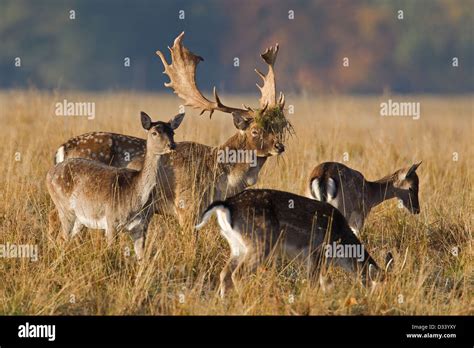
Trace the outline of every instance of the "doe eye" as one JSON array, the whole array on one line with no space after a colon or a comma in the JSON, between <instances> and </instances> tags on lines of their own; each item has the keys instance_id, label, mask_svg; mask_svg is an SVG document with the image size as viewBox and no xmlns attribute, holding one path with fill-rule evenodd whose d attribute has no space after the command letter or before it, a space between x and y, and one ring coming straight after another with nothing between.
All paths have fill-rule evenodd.
<instances>
[{"instance_id":1,"label":"doe eye","mask_svg":"<svg viewBox=\"0 0 474 348\"><path fill-rule=\"evenodd\" d=\"M152 134L154 136L156 136L158 133L155 131L153 131Z\"/></svg>"}]
</instances>

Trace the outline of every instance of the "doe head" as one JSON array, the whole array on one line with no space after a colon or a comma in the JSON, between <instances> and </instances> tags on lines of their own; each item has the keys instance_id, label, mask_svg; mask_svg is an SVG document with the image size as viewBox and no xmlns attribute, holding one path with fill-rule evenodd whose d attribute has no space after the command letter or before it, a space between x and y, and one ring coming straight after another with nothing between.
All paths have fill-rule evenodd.
<instances>
[{"instance_id":1,"label":"doe head","mask_svg":"<svg viewBox=\"0 0 474 348\"><path fill-rule=\"evenodd\" d=\"M176 144L174 141L174 130L178 128L182 121L185 115L184 113L175 116L167 122L158 121L154 122L152 120L143 110L141 113L141 122L144 129L147 130L147 152L151 153L155 155L160 155L168 153L172 151L176 148Z\"/></svg>"},{"instance_id":2,"label":"doe head","mask_svg":"<svg viewBox=\"0 0 474 348\"><path fill-rule=\"evenodd\" d=\"M420 206L418 197L419 189L419 179L417 175L416 171L422 162L416 163L418 164L413 164L411 167L402 169L397 172L396 178L394 182L394 187L398 189L398 198L400 198L404 207L408 209L412 214L420 214Z\"/></svg>"}]
</instances>

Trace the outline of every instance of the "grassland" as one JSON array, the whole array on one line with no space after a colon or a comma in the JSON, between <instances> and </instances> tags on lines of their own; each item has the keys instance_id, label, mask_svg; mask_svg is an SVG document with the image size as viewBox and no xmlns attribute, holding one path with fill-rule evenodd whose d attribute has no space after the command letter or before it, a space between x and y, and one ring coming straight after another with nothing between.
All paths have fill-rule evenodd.
<instances>
[{"instance_id":1,"label":"grassland","mask_svg":"<svg viewBox=\"0 0 474 348\"><path fill-rule=\"evenodd\" d=\"M334 286L329 292L310 284L301 265L295 262L273 262L259 268L256 274L243 276L236 291L221 300L217 294L218 276L228 254L228 248L215 223L196 234L190 226L181 229L174 219L154 218L149 231L146 261L139 265L127 251L133 250L130 238L123 234L113 248L107 249L103 232L89 230L67 246L61 239L58 231L48 232L48 214L53 207L44 183L45 174L52 164L55 149L68 138L92 130L111 131L144 137L139 120L139 111L144 110L154 118L166 120L178 112L179 100L171 95L108 93L102 94L64 93L31 91L5 91L0 94L1 175L0 182L0 243L38 245L39 257L37 263L25 258L0 258L0 314L145 314L198 315L242 314L329 315L474 314L472 232L473 104L471 96L459 97L409 96L390 98L421 102L421 119L379 116L380 104L390 96L370 97L326 96L310 97L287 96L288 104L294 106L294 114L287 114L297 133L289 140L283 157L269 159L261 174L257 187L274 188L303 194L309 170L322 161L348 159L346 164L363 172L368 179L375 179L423 159L419 169L421 214L416 216L398 207L395 200L383 203L372 212L360 237L373 257L381 264L387 251L393 251L396 264L389 281L369 292L340 269L329 270ZM191 140L217 146L234 133L231 117L217 112L211 120L190 109L176 136L177 140ZM55 103L70 100L96 102L96 116L93 121L83 117L59 117L54 115ZM227 104L256 104L257 100L249 97L224 97Z\"/></svg>"}]
</instances>

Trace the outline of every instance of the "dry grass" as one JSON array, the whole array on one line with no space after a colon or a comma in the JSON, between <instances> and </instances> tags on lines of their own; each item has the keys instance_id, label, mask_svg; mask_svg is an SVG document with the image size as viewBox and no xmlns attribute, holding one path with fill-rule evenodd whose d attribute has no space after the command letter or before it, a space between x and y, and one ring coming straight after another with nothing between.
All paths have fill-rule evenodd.
<instances>
[{"instance_id":1,"label":"dry grass","mask_svg":"<svg viewBox=\"0 0 474 348\"><path fill-rule=\"evenodd\" d=\"M329 160L342 161L345 151L349 154L348 165L364 172L367 178L375 179L422 159L423 163L418 172L420 177L422 213L416 217L399 208L395 201L385 202L370 215L361 238L376 260L381 263L386 252L391 250L396 258L396 265L390 281L369 292L341 270L331 270L335 289L327 292L309 284L301 267L294 263L279 263L260 268L256 274L243 276L238 288L223 301L217 295L218 275L228 254L228 247L220 237L215 222L198 234L189 227L181 229L173 219L166 220L155 217L149 231L146 262L138 265L133 256L126 257L127 248L133 250L131 240L125 235L108 251L102 231L89 231L68 245L64 245L57 233L48 234L47 217L52 207L44 182L46 172L52 164L55 149L69 137L93 130L104 130L142 136L138 112L143 109L155 118L166 119L178 112L179 100L173 96L118 94L69 94L11 91L0 94L0 111L2 150L0 154L3 174L0 180L0 243L38 244L40 258L36 263L26 259L0 259L0 314L255 314L386 314L470 314L474 312L472 292L472 216L473 208L472 183L472 135L473 105L471 97L448 97L410 96L403 99L421 102L421 119L416 121L406 118L383 118L379 116L379 103L389 98L349 97L287 98L296 113L289 116L297 135L289 140L284 156L268 160L257 186L302 193L310 170L318 163ZM231 118L219 113L210 120L189 110L182 126L177 132L177 140L193 140L212 145L220 144L233 133ZM96 101L96 120L54 116L54 104L65 99L72 101ZM245 102L251 105L257 101L250 98L225 98L226 102ZM451 254L452 247L459 247L458 257ZM459 152L459 161L452 161L453 152ZM15 152L21 153L21 161L15 161Z\"/></svg>"}]
</instances>

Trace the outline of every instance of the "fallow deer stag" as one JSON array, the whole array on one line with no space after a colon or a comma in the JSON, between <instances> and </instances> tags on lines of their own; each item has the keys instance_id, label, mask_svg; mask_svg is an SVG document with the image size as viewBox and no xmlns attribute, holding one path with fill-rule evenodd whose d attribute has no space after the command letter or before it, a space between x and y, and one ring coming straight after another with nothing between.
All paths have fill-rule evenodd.
<instances>
[{"instance_id":1,"label":"fallow deer stag","mask_svg":"<svg viewBox=\"0 0 474 348\"><path fill-rule=\"evenodd\" d=\"M201 110L201 114L207 111L211 114L216 110L232 115L234 125L239 131L221 145L215 147L193 142L180 142L173 153L164 157L159 172L155 208L157 213L176 215L181 225L190 217L200 213L210 202L235 194L256 183L260 171L269 156L281 154L284 150L283 140L291 128L283 113L285 99L282 93L276 98L274 67L278 51L278 45L267 49L261 56L268 66L268 73L265 75L256 70L258 74L263 80L263 86L258 86L261 92L260 107L255 110L249 107L239 108L223 105L214 87L214 101L206 99L197 87L195 77L197 65L202 59L183 46L184 31L175 40L173 46L169 49L171 53L171 64L168 64L162 52L156 51L165 68L164 72L171 80L164 85L173 90L188 106ZM67 158L79 157L92 159L118 167L140 168L143 164L144 140L129 136L100 132L95 132L82 135L71 139L60 147L56 153L56 162L60 162ZM223 151L244 152L255 155L255 164L248 161L234 162L218 160Z\"/></svg>"},{"instance_id":2,"label":"fallow deer stag","mask_svg":"<svg viewBox=\"0 0 474 348\"><path fill-rule=\"evenodd\" d=\"M142 112L141 117L142 125L148 132L144 161L142 169L138 171L132 169L111 167L99 162L81 158L72 158L58 164L49 170L46 181L48 190L58 211L64 237L68 239L80 232L84 226L89 228L104 229L110 246L117 232L124 230L129 231L134 241L135 252L138 259L143 258L144 246L148 225L153 215L151 193L155 186L157 178L156 173L160 163L160 156L174 150L176 146L174 139L174 131L182 121L184 114L177 115L169 122L152 122L149 116Z\"/></svg>"},{"instance_id":3,"label":"fallow deer stag","mask_svg":"<svg viewBox=\"0 0 474 348\"><path fill-rule=\"evenodd\" d=\"M231 251L230 257L220 276L220 295L224 296L226 291L234 285L237 273L244 265L253 270L274 251L278 254L282 253L294 258L299 258L308 263L311 277L318 274L322 266L327 267L331 262L355 274L360 274L365 285L384 279L385 273L378 266L351 230L345 218L339 211L329 204L286 192L266 189L249 189L225 200L212 203L203 213L196 229L201 229L215 212L222 236L228 241ZM390 252L386 258L386 271L393 259Z\"/></svg>"},{"instance_id":4,"label":"fallow deer stag","mask_svg":"<svg viewBox=\"0 0 474 348\"><path fill-rule=\"evenodd\" d=\"M340 210L346 218L354 232L358 233L362 228L366 219L372 208L387 200L397 197L401 201L404 207L414 214L419 214L420 208L418 196L419 186L419 181L416 171L421 162L410 167L398 170L394 173L376 181L368 181L364 178L363 174L340 163L332 162L324 162L315 167L311 173L306 195L310 198L329 203Z\"/></svg>"}]
</instances>

